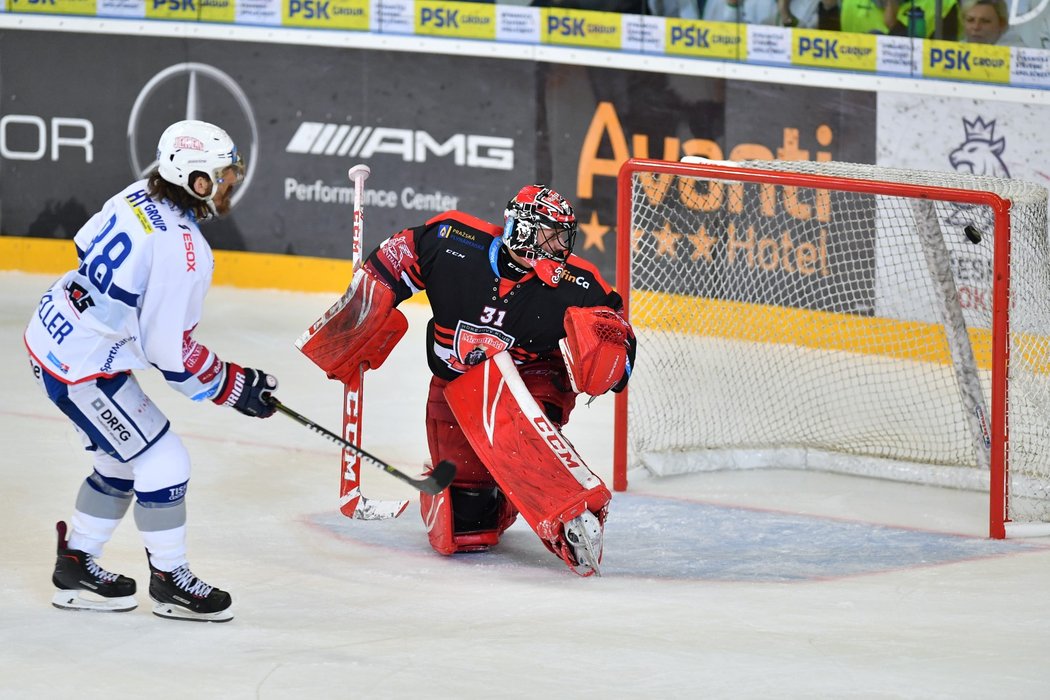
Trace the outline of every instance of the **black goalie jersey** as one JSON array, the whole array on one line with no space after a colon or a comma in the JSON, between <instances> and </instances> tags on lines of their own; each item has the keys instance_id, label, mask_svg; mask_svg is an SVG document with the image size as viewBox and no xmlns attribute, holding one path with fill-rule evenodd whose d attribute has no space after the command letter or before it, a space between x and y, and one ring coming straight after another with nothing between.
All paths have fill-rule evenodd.
<instances>
[{"instance_id":1,"label":"black goalie jersey","mask_svg":"<svg viewBox=\"0 0 1050 700\"><path fill-rule=\"evenodd\" d=\"M394 289L398 303L425 289L433 314L427 329L427 357L432 372L442 379L453 380L470 367L503 350L508 350L518 364L560 356L558 341L565 336L563 321L566 308L604 306L620 311L623 299L607 284L593 265L571 254L555 287L542 282L533 271L518 266L502 244L501 228L461 212L451 211L439 214L420 227L406 229L386 240L369 256L365 266ZM629 353L633 362L633 342Z\"/></svg>"}]
</instances>

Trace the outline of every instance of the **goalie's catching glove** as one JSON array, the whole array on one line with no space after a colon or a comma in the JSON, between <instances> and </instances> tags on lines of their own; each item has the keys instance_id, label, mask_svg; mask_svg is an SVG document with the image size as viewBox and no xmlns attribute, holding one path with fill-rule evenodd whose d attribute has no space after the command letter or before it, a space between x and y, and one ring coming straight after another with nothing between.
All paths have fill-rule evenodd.
<instances>
[{"instance_id":1,"label":"goalie's catching glove","mask_svg":"<svg viewBox=\"0 0 1050 700\"><path fill-rule=\"evenodd\" d=\"M278 382L275 377L257 369L243 368L235 363L225 363L223 380L220 384L220 390L212 400L217 404L232 407L243 414L254 417L265 418L272 416L276 410L270 400L271 393L277 389Z\"/></svg>"},{"instance_id":2,"label":"goalie's catching glove","mask_svg":"<svg viewBox=\"0 0 1050 700\"><path fill-rule=\"evenodd\" d=\"M569 307L564 318L566 337L559 342L573 391L598 396L613 388L630 370L628 355L629 343L633 333L629 323L616 312L607 307Z\"/></svg>"}]
</instances>

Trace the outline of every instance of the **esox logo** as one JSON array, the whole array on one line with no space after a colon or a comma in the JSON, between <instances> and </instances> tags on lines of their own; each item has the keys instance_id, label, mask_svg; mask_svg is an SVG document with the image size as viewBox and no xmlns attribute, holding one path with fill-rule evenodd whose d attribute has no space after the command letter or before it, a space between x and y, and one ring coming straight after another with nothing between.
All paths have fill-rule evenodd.
<instances>
[{"instance_id":1,"label":"esox logo","mask_svg":"<svg viewBox=\"0 0 1050 700\"><path fill-rule=\"evenodd\" d=\"M196 256L191 232L184 232L183 237L185 252L186 266L186 271L196 271Z\"/></svg>"}]
</instances>

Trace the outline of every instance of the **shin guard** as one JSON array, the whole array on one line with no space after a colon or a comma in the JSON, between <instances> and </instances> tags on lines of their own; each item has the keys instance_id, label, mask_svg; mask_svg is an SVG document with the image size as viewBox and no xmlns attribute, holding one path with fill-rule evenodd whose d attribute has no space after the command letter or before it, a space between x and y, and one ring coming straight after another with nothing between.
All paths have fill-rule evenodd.
<instances>
[{"instance_id":1,"label":"shin guard","mask_svg":"<svg viewBox=\"0 0 1050 700\"><path fill-rule=\"evenodd\" d=\"M508 353L500 352L445 386L445 397L470 444L506 496L548 548L572 567L576 562L565 539L564 524L587 510L594 513L603 524L611 494L602 481L592 473L560 430L545 414L527 388Z\"/></svg>"}]
</instances>

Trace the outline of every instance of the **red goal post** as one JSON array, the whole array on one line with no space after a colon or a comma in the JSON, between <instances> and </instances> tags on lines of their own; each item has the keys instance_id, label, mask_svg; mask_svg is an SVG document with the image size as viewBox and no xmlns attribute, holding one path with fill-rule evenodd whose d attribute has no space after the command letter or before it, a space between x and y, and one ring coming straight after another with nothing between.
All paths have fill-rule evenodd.
<instances>
[{"instance_id":1,"label":"red goal post","mask_svg":"<svg viewBox=\"0 0 1050 700\"><path fill-rule=\"evenodd\" d=\"M801 161L681 162L631 159L621 167L618 184L617 284L639 337L638 358L629 389L615 398L614 489L626 490L629 469L661 475L730 468L777 467L815 469L989 492L989 536L1050 535L1050 260L1046 188L1023 181L842 163Z\"/></svg>"}]
</instances>

